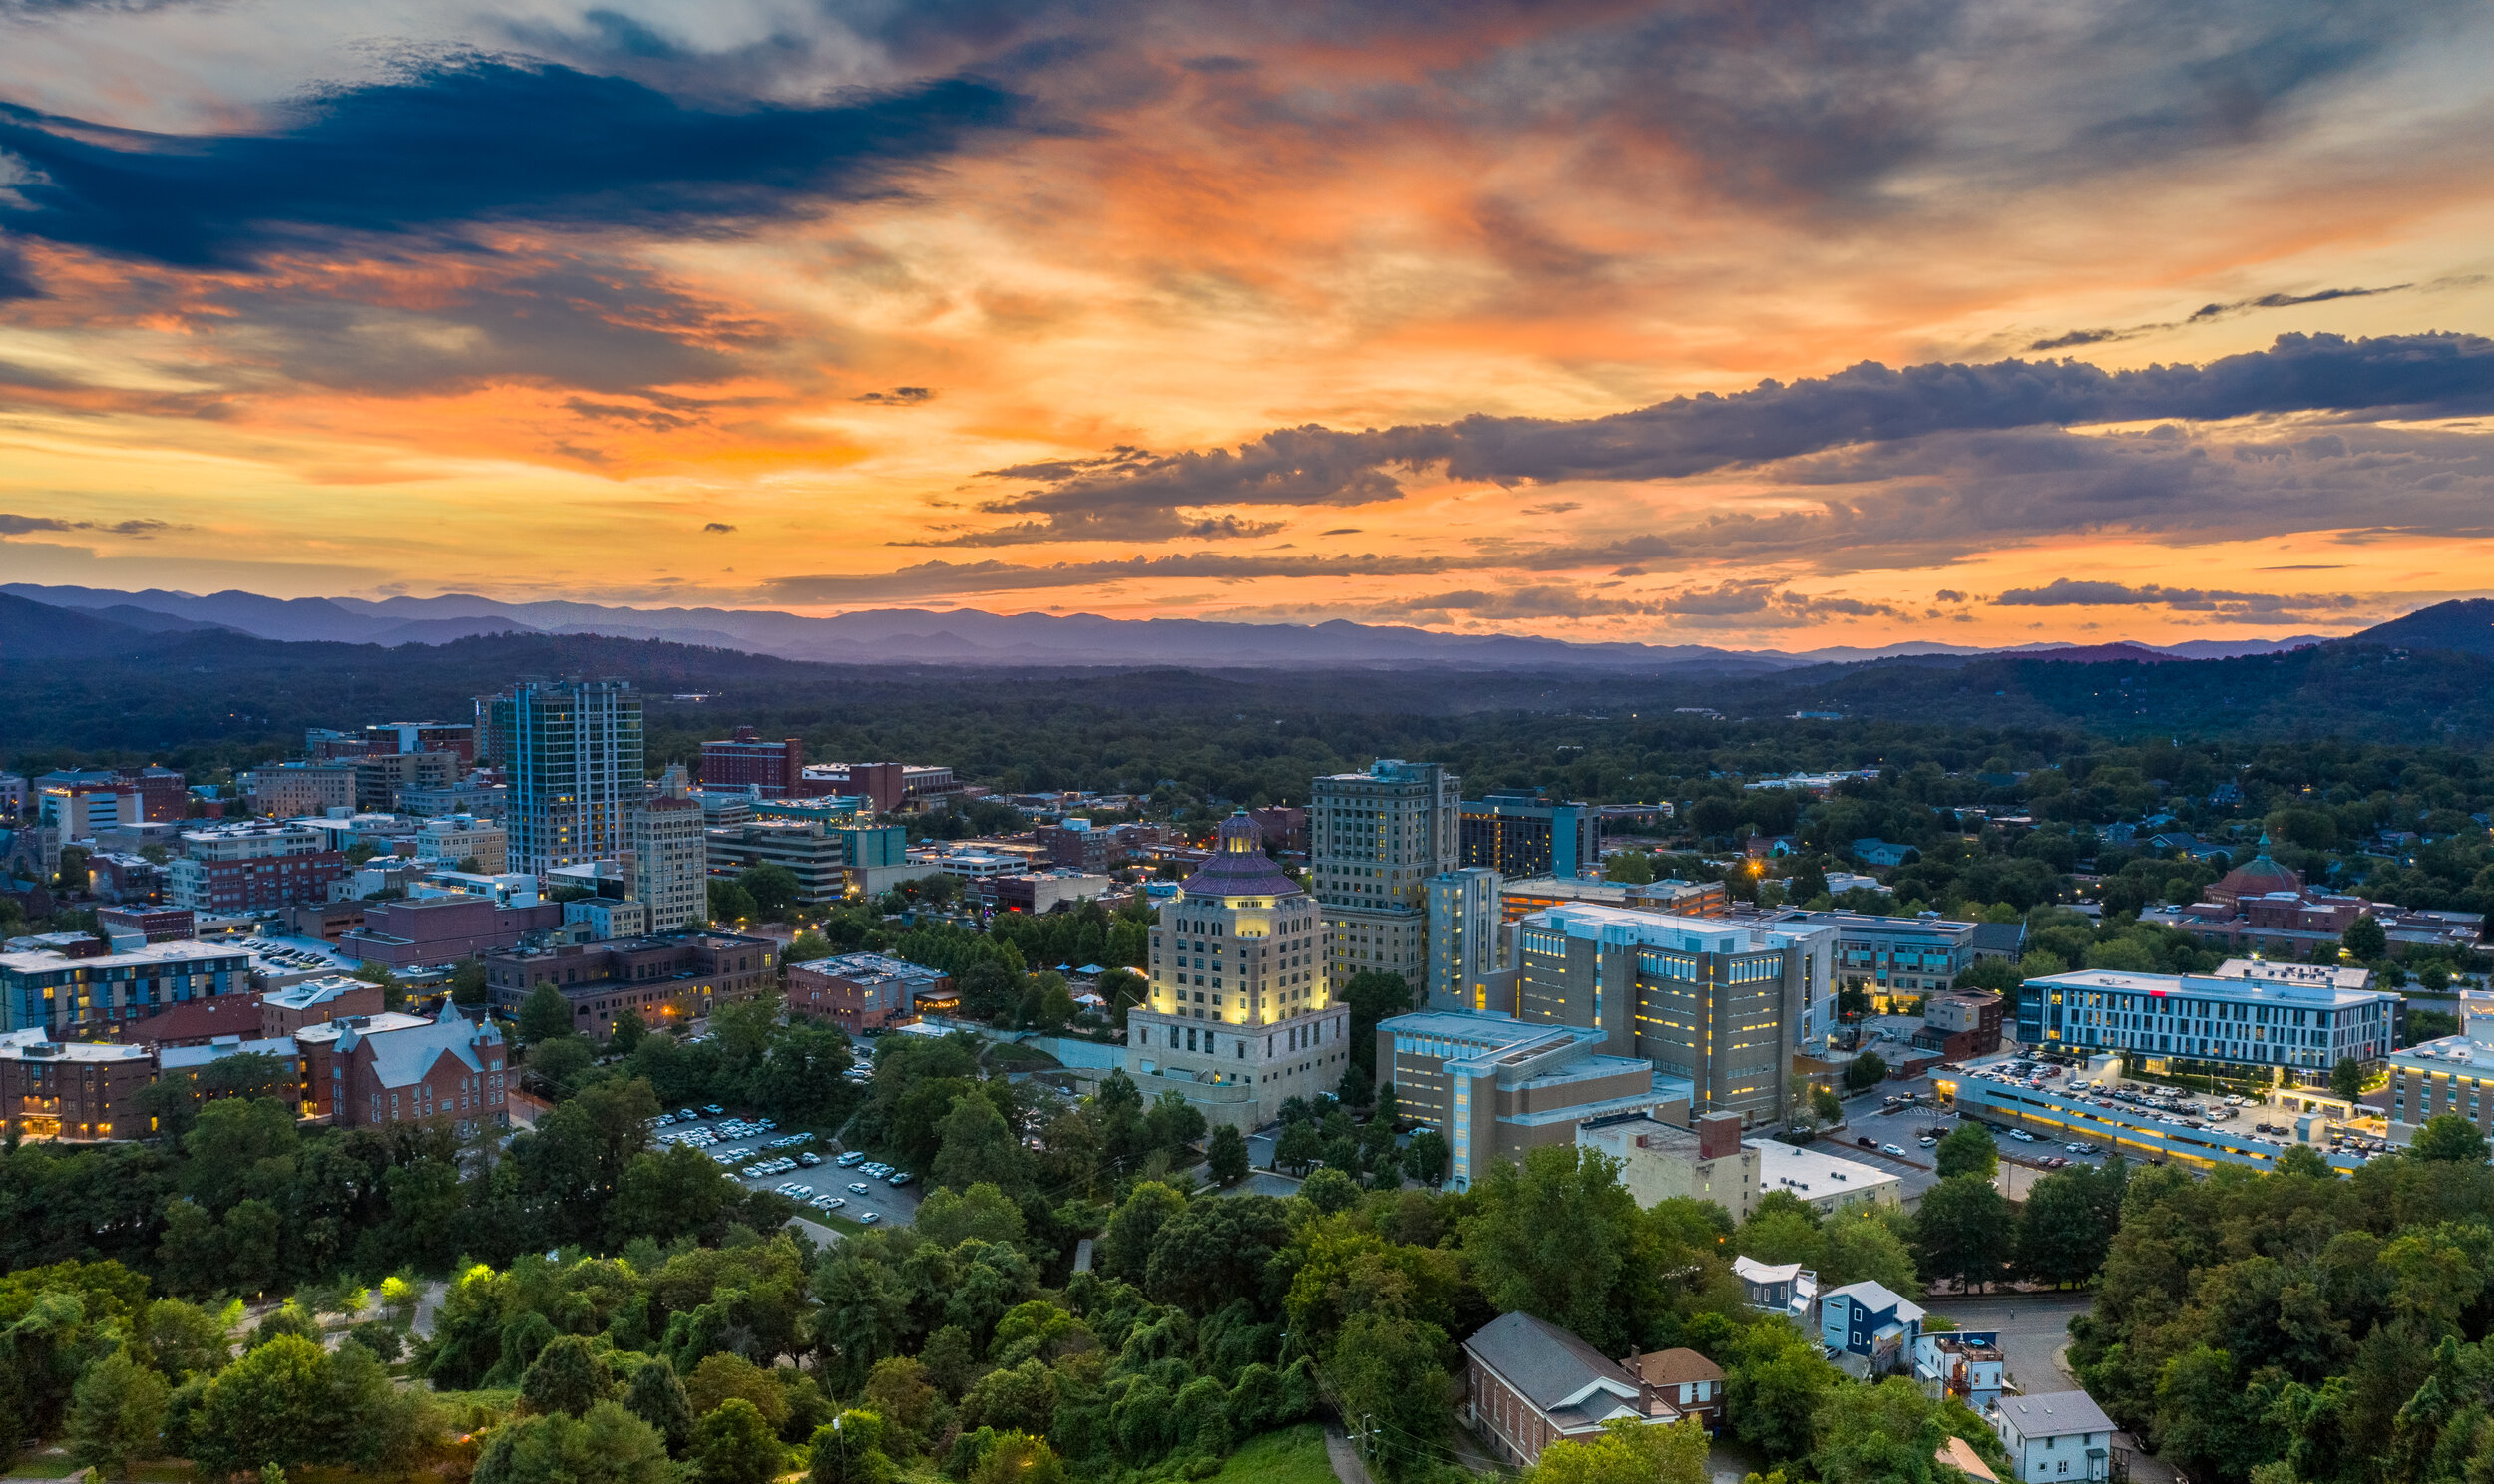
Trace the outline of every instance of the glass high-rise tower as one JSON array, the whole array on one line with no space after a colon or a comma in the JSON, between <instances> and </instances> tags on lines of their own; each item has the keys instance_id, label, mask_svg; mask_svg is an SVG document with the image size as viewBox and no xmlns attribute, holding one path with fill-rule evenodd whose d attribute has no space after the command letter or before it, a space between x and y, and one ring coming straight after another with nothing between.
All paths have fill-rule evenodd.
<instances>
[{"instance_id":1,"label":"glass high-rise tower","mask_svg":"<svg viewBox=\"0 0 2494 1484\"><path fill-rule=\"evenodd\" d=\"M504 769L509 791L507 827L510 870L542 874L556 867L618 857L632 848L632 817L644 800L642 701L628 682L617 680L523 681L506 693L479 700L479 723L491 760Z\"/></svg>"}]
</instances>

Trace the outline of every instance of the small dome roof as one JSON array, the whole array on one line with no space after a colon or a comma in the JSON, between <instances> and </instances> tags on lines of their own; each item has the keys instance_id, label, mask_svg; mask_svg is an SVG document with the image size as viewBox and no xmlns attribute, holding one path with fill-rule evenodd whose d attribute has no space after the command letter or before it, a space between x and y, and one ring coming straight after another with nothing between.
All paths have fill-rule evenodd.
<instances>
[{"instance_id":1,"label":"small dome roof","mask_svg":"<svg viewBox=\"0 0 2494 1484\"><path fill-rule=\"evenodd\" d=\"M2258 854L2253 861L2232 871L2217 884L2219 888L2231 892L2238 898L2260 896L2278 892L2299 893L2303 884L2299 874L2274 861L2270 856L2270 838L2264 833L2260 841Z\"/></svg>"},{"instance_id":2,"label":"small dome roof","mask_svg":"<svg viewBox=\"0 0 2494 1484\"><path fill-rule=\"evenodd\" d=\"M1243 808L1220 825L1211 858L1183 883L1182 891L1189 898L1287 897L1301 894L1301 887L1262 851L1261 829Z\"/></svg>"}]
</instances>

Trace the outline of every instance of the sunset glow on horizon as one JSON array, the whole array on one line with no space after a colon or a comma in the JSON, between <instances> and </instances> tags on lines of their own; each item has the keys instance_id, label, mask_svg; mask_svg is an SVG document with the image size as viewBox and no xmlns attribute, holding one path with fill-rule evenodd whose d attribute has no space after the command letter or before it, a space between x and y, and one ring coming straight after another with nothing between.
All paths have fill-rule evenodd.
<instances>
[{"instance_id":1,"label":"sunset glow on horizon","mask_svg":"<svg viewBox=\"0 0 2494 1484\"><path fill-rule=\"evenodd\" d=\"M2344 632L2494 584L2493 13L2454 4L2020 4L1345 6L440 5L173 4L0 7L0 581L372 597L401 593L830 612L897 606L1324 622L1749 647L2222 638Z\"/></svg>"}]
</instances>

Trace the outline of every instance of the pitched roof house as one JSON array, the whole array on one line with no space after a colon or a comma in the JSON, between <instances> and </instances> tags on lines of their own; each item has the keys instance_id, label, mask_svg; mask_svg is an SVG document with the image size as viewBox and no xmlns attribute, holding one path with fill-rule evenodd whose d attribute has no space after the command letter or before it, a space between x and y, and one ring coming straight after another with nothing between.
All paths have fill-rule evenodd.
<instances>
[{"instance_id":1,"label":"pitched roof house","mask_svg":"<svg viewBox=\"0 0 2494 1484\"><path fill-rule=\"evenodd\" d=\"M1551 1442L1597 1436L1606 1421L1622 1417L1664 1426L1681 1420L1681 1414L1660 1390L1569 1331L1528 1314L1510 1312L1484 1326L1463 1343L1467 1363L1465 1420L1515 1464L1530 1465Z\"/></svg>"}]
</instances>

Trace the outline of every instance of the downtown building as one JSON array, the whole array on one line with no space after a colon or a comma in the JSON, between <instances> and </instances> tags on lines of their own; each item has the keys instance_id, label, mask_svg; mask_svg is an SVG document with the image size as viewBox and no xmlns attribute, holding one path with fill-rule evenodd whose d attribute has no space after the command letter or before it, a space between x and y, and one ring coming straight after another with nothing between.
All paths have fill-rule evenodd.
<instances>
[{"instance_id":1,"label":"downtown building","mask_svg":"<svg viewBox=\"0 0 2494 1484\"><path fill-rule=\"evenodd\" d=\"M1491 790L1480 800L1460 803L1458 822L1458 854L1461 867L1490 869L1507 878L1595 878L1601 875L1599 812L1585 803L1555 802L1530 789Z\"/></svg>"},{"instance_id":2,"label":"downtown building","mask_svg":"<svg viewBox=\"0 0 2494 1484\"><path fill-rule=\"evenodd\" d=\"M557 867L616 858L631 847L631 818L644 799L642 701L628 682L604 680L525 681L506 693L478 700L479 730L491 757L503 768L509 788L506 823L510 869L542 877Z\"/></svg>"},{"instance_id":3,"label":"downtown building","mask_svg":"<svg viewBox=\"0 0 2494 1484\"><path fill-rule=\"evenodd\" d=\"M709 919L707 900L708 864L704 815L680 765L671 765L631 817L632 896L646 907L649 926L663 931L706 925Z\"/></svg>"},{"instance_id":4,"label":"downtown building","mask_svg":"<svg viewBox=\"0 0 2494 1484\"><path fill-rule=\"evenodd\" d=\"M1731 1110L1750 1123L1781 1117L1793 1093L1793 1053L1822 1051L1835 1018L1832 927L1800 924L1748 924L1676 917L1588 905L1568 905L1529 915L1517 927L1514 1016L1525 1024L1575 1027L1596 1033L1605 1053L1649 1062L1657 1073L1689 1083L1692 1115Z\"/></svg>"},{"instance_id":5,"label":"downtown building","mask_svg":"<svg viewBox=\"0 0 2494 1484\"><path fill-rule=\"evenodd\" d=\"M1349 1011L1333 1002L1328 986L1325 910L1264 853L1257 825L1242 810L1221 825L1211 857L1161 907L1149 940L1149 997L1129 1011L1125 1069L1149 1097L1175 1089L1210 1121L1250 1130L1277 1118L1286 1099L1336 1091L1349 1065Z\"/></svg>"},{"instance_id":6,"label":"downtown building","mask_svg":"<svg viewBox=\"0 0 2494 1484\"><path fill-rule=\"evenodd\" d=\"M2234 1074L2256 1069L2286 1083L2324 1083L2340 1058L2372 1063L2388 1056L2399 1040L2405 1002L2397 992L2346 986L2329 969L2300 974L2177 975L2104 969L2084 969L2024 981L2019 994L2017 1038L2027 1046L2085 1055L2120 1054L2151 1074L2207 1068Z\"/></svg>"},{"instance_id":7,"label":"downtown building","mask_svg":"<svg viewBox=\"0 0 2494 1484\"><path fill-rule=\"evenodd\" d=\"M1460 778L1440 764L1378 759L1368 771L1323 776L1313 780L1309 819L1311 888L1325 924L1327 971L1337 982L1368 969L1398 973L1419 993L1427 984L1430 960L1428 881L1457 868L1459 851Z\"/></svg>"}]
</instances>

